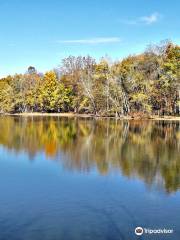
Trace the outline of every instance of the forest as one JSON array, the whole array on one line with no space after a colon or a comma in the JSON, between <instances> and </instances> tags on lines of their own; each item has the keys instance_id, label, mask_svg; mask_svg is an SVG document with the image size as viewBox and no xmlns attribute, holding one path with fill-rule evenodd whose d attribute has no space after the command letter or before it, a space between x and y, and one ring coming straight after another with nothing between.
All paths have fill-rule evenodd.
<instances>
[{"instance_id":1,"label":"forest","mask_svg":"<svg viewBox=\"0 0 180 240\"><path fill-rule=\"evenodd\" d=\"M71 112L81 114L89 114L99 116L123 117L124 116L139 117L156 115L161 116L165 115L172 116L177 116L180 112L180 46L168 41L165 41L157 45L150 45L142 54L132 55L118 61L113 62L105 56L98 62L90 56L70 56L62 60L60 65L51 71L44 73L39 73L34 66L30 66L25 74L17 74L0 79L0 114L13 113L39 112L42 113L66 113Z\"/></svg>"}]
</instances>

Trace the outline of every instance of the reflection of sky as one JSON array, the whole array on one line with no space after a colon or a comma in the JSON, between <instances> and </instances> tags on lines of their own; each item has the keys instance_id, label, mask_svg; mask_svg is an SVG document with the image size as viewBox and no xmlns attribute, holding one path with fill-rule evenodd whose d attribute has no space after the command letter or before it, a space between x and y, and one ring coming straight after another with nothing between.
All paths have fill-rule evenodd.
<instances>
[{"instance_id":1,"label":"reflection of sky","mask_svg":"<svg viewBox=\"0 0 180 240\"><path fill-rule=\"evenodd\" d=\"M72 157L67 154L63 153L59 150L57 155L53 156L47 156L46 151L40 150L33 155L33 156L24 150L17 151L12 149L10 150L5 147L0 145L0 164L5 167L5 170L9 169L9 166L14 165L13 171L15 171L17 164L21 166L21 168L26 169L38 169L44 171L44 170L48 173L49 171L54 173L71 174L75 175L98 176L103 175L99 171L94 161L92 161L92 165L86 166L87 162L84 162L85 165L80 167L76 166L72 163L73 161ZM164 180L159 171L157 171L153 178L152 183L147 185L146 186L148 193L148 197L155 200L161 199L160 195L166 195L165 184ZM108 173L105 174L107 179L113 177L117 177L124 181L130 182L132 181L134 185L136 182L143 183L143 179L139 178L136 171L132 172L130 177L124 176L123 171L119 167L110 165ZM82 164L83 162L81 158Z\"/></svg>"},{"instance_id":2,"label":"reflection of sky","mask_svg":"<svg viewBox=\"0 0 180 240\"><path fill-rule=\"evenodd\" d=\"M37 232L45 233L47 239L52 239L54 235L63 237L64 230L70 239L75 239L74 235L78 235L77 239L85 235L92 239L106 239L109 233L115 240L119 237L127 236L131 238L134 236L132 230L138 225L146 227L173 227L180 230L180 220L178 212L180 211L180 192L168 195L153 188L147 188L143 182L135 178L129 179L121 175L120 172L112 172L104 176L100 175L95 169L89 172L65 170L60 161L52 161L46 157L44 153L39 153L35 156L34 161L29 161L28 155L22 152L17 154L0 146L0 213L0 226L3 230L0 234L0 236L9 236L12 240L21 235L25 238L30 236L35 238ZM178 240L175 235L173 240ZM6 234L9 230L9 235Z\"/></svg>"}]
</instances>

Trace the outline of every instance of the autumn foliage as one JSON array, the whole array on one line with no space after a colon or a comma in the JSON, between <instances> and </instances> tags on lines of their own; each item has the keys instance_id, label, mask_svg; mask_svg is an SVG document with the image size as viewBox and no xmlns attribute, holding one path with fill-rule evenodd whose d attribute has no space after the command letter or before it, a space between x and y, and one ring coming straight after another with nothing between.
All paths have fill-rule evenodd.
<instances>
[{"instance_id":1,"label":"autumn foliage","mask_svg":"<svg viewBox=\"0 0 180 240\"><path fill-rule=\"evenodd\" d=\"M180 112L180 47L169 42L148 47L144 53L137 55L129 56L121 61L110 63L106 58L102 58L98 64L94 59L89 56L84 57L80 56L78 57L70 56L62 61L61 65L54 70L43 74L38 73L34 67L30 66L25 74L17 74L13 76L8 76L0 80L0 113L44 112L67 112L84 113L102 116L113 116L117 117L126 116L138 117L154 115L178 115Z\"/></svg>"}]
</instances>

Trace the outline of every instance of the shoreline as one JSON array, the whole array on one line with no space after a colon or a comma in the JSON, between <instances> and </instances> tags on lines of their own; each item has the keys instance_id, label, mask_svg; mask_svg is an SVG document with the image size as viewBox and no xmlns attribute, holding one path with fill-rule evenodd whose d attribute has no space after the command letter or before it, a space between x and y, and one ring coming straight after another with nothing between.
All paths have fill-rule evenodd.
<instances>
[{"instance_id":1,"label":"shoreline","mask_svg":"<svg viewBox=\"0 0 180 240\"><path fill-rule=\"evenodd\" d=\"M72 112L68 113L40 113L36 112L30 113L30 112L28 113L21 113L7 114L0 114L0 116L13 116L30 117L37 117L35 116L44 117L50 116L53 117L72 117L91 118L105 118L121 120L159 120L176 121L180 121L180 116L162 116L164 117L153 115L149 117L135 118L129 116L119 117L115 118L117 117L100 116L96 116L92 114L77 114Z\"/></svg>"}]
</instances>

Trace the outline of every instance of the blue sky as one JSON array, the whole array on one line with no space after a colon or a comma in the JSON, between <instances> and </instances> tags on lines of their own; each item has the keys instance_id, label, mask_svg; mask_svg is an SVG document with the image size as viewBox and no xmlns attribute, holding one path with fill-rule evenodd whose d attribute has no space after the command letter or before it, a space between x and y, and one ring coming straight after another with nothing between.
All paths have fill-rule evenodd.
<instances>
[{"instance_id":1,"label":"blue sky","mask_svg":"<svg viewBox=\"0 0 180 240\"><path fill-rule=\"evenodd\" d=\"M165 39L169 39L180 45L180 19L179 15L180 9L180 0L125 0L93 0L89 1L79 0L33 0L29 1L25 0L0 0L0 77L16 73L25 72L28 66L32 65L42 72L46 71L58 66L63 58L69 55L85 55L89 54L98 59L103 56L109 55L114 61L130 54L138 53L144 50L149 43L157 43Z\"/></svg>"}]
</instances>

